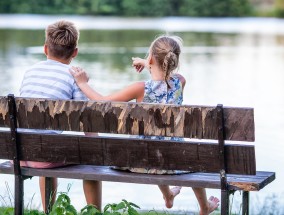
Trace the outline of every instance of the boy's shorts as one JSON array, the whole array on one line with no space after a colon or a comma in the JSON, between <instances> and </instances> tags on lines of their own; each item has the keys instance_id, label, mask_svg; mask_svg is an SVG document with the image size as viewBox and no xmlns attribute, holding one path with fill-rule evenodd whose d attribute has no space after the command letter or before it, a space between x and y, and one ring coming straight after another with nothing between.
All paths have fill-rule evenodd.
<instances>
[{"instance_id":1,"label":"boy's shorts","mask_svg":"<svg viewBox=\"0 0 284 215\"><path fill-rule=\"evenodd\" d=\"M43 162L27 161L20 161L20 166L24 167L39 168L53 168L63 166L65 166L65 164L61 163L57 163Z\"/></svg>"}]
</instances>

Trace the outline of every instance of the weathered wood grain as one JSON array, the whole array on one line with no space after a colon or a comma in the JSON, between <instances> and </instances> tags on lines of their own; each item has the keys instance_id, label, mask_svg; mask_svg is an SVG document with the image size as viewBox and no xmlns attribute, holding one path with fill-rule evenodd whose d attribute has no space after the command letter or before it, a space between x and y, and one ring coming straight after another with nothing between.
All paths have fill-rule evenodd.
<instances>
[{"instance_id":1,"label":"weathered wood grain","mask_svg":"<svg viewBox=\"0 0 284 215\"><path fill-rule=\"evenodd\" d=\"M16 98L16 106L17 110L18 126L22 128L52 129L57 130L76 131L110 133L156 136L167 136L184 137L202 139L218 139L217 130L217 112L216 107L206 106L191 106L185 105L181 106L157 104L135 103L127 103L105 102L61 100L33 99ZM254 114L252 108L224 107L224 118L226 136L225 140L250 141L254 141L255 137L254 130ZM7 97L0 97L0 127L9 127L8 113L6 101Z\"/></svg>"},{"instance_id":2,"label":"weathered wood grain","mask_svg":"<svg viewBox=\"0 0 284 215\"><path fill-rule=\"evenodd\" d=\"M61 178L68 178L83 179L103 181L110 181L132 183L153 184L166 185L209 188L220 189L220 175L217 173L194 173L178 175L157 175L145 174L131 173L123 171L114 170L108 167L100 166L78 165L62 167L51 169L22 168L22 174L29 176L41 176ZM275 173L271 172L263 172L257 171L255 175L238 175L228 174L227 177L229 190L259 191L275 179ZM13 166L7 162L0 164L0 173L7 174L13 174Z\"/></svg>"},{"instance_id":3,"label":"weathered wood grain","mask_svg":"<svg viewBox=\"0 0 284 215\"><path fill-rule=\"evenodd\" d=\"M8 159L13 160L14 154L14 150L13 152L14 147L12 147L11 142L11 135L10 131L1 131L0 134L0 159Z\"/></svg>"},{"instance_id":4,"label":"weathered wood grain","mask_svg":"<svg viewBox=\"0 0 284 215\"><path fill-rule=\"evenodd\" d=\"M68 164L90 164L97 165L120 166L154 168L165 169L174 169L203 172L219 172L219 148L217 143L206 143L183 141L165 141L134 138L94 137L88 137L80 135L71 135L45 134L41 135L34 133L19 133L17 138L21 147L20 160L26 160L52 162L62 162ZM255 165L255 157L254 146L246 145L233 145L227 144L225 149L227 160L228 173L243 174L255 174L256 170ZM12 159L12 155L11 144L9 139L10 133L0 133L1 150L0 155L1 158Z\"/></svg>"},{"instance_id":5,"label":"weathered wood grain","mask_svg":"<svg viewBox=\"0 0 284 215\"><path fill-rule=\"evenodd\" d=\"M8 109L8 98L6 97L0 97L0 127L9 127L9 117L8 112L9 114Z\"/></svg>"}]
</instances>

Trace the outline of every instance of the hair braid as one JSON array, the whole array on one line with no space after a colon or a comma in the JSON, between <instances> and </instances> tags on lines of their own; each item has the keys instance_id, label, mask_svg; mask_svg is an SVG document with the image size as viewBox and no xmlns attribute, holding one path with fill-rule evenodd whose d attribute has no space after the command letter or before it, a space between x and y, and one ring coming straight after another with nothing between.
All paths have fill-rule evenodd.
<instances>
[{"instance_id":1,"label":"hair braid","mask_svg":"<svg viewBox=\"0 0 284 215\"><path fill-rule=\"evenodd\" d=\"M170 86L168 82L169 78L170 75L172 71L176 68L177 68L177 66L178 60L176 55L171 49L165 56L163 63L162 68L165 73L165 80L167 84L168 88L170 88Z\"/></svg>"},{"instance_id":2,"label":"hair braid","mask_svg":"<svg viewBox=\"0 0 284 215\"><path fill-rule=\"evenodd\" d=\"M161 36L152 42L150 49L150 52L155 58L159 66L162 70L164 73L165 80L167 84L168 88L170 88L168 81L171 74L175 69L177 69L179 62L179 57L181 50L180 46L181 42L181 38L180 38L176 36Z\"/></svg>"}]
</instances>

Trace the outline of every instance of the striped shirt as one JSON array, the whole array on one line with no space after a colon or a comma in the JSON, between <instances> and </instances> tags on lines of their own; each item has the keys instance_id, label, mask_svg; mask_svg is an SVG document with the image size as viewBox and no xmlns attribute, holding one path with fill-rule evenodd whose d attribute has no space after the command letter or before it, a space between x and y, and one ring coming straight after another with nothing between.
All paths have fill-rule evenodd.
<instances>
[{"instance_id":1,"label":"striped shirt","mask_svg":"<svg viewBox=\"0 0 284 215\"><path fill-rule=\"evenodd\" d=\"M20 90L20 96L25 97L40 98L63 99L85 100L87 99L80 89L77 85L73 77L69 72L70 65L68 65L52 60L48 59L45 61L39 62L26 71L24 76Z\"/></svg>"}]
</instances>

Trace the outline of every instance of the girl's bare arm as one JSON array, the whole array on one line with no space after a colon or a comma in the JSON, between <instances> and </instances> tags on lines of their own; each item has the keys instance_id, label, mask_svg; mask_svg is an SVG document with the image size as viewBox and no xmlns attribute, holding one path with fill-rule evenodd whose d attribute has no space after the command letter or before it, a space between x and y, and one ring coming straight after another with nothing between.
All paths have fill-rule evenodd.
<instances>
[{"instance_id":1,"label":"girl's bare arm","mask_svg":"<svg viewBox=\"0 0 284 215\"><path fill-rule=\"evenodd\" d=\"M117 92L114 93L107 96L104 96L99 93L90 87L88 83L88 76L86 72L82 69L78 67L72 67L72 71L71 69L70 72L74 77L77 84L82 91L89 99L93 100L106 101L106 100L111 101L120 101L124 102L129 101L135 99L139 102L142 101L144 94L144 82L137 82L130 85Z\"/></svg>"}]
</instances>

